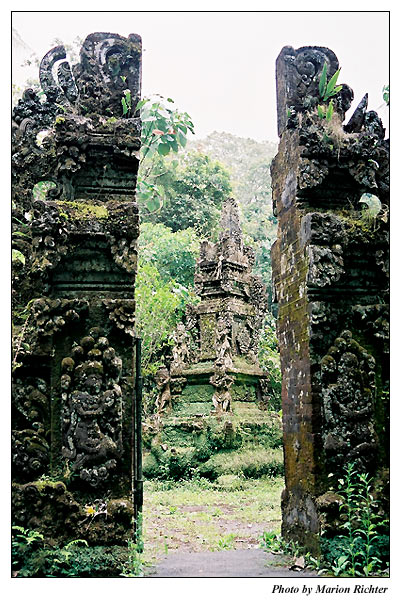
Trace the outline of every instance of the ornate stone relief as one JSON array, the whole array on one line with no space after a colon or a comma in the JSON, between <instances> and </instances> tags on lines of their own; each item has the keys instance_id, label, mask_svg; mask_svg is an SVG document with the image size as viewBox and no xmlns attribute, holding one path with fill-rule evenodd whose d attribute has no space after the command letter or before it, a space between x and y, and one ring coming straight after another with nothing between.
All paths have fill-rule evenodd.
<instances>
[{"instance_id":1,"label":"ornate stone relief","mask_svg":"<svg viewBox=\"0 0 402 600\"><path fill-rule=\"evenodd\" d=\"M92 335L85 336L72 348L71 355L63 358L60 384L63 409L63 443L62 454L64 458L68 459L71 470L79 476L81 480L93 488L97 488L111 477L117 468L117 461L122 448L122 392L119 384L122 362L109 342L99 331L91 330Z\"/></svg>"}]
</instances>

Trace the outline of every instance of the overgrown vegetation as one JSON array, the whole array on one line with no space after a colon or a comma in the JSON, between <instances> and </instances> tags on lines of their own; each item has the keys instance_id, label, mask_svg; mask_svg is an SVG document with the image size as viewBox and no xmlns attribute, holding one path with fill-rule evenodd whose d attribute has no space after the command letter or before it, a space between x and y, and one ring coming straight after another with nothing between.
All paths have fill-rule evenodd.
<instances>
[{"instance_id":1,"label":"overgrown vegetation","mask_svg":"<svg viewBox=\"0 0 402 600\"><path fill-rule=\"evenodd\" d=\"M154 374L163 361L163 349L172 344L171 335L182 314L185 303L194 297L189 290L172 279L164 281L155 266L149 263L142 263L137 273L135 294L136 304L137 333L142 339L142 366L145 375Z\"/></svg>"},{"instance_id":2,"label":"overgrown vegetation","mask_svg":"<svg viewBox=\"0 0 402 600\"><path fill-rule=\"evenodd\" d=\"M315 558L309 554L305 555L306 565L316 570L321 574L332 576L361 577L369 577L387 575L389 568L389 522L381 513L379 509L379 502L373 497L373 480L365 473L360 473L353 463L346 465L344 478L339 479L337 486L337 491L339 502L340 519L342 523L341 528L345 533L330 537L323 530L320 542L321 548L321 556ZM261 538L261 545L270 552L281 552L295 557L303 555L303 549L293 542L286 542L280 535L265 531Z\"/></svg>"},{"instance_id":3,"label":"overgrown vegetation","mask_svg":"<svg viewBox=\"0 0 402 600\"><path fill-rule=\"evenodd\" d=\"M70 578L85 577L98 578L118 576L127 577L141 577L143 573L143 560L142 555L143 545L142 536L137 543L129 539L126 547L120 546L89 546L86 540L82 539L73 540L62 547L55 547L45 542L42 534L19 526L12 526L12 565L13 577L23 578L28 577L45 577Z\"/></svg>"}]
</instances>

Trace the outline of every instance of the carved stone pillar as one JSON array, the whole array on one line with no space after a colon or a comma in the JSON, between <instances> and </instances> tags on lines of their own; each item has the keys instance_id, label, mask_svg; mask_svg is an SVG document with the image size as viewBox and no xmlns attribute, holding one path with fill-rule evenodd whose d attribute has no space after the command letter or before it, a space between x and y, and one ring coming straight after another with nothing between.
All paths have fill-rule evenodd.
<instances>
[{"instance_id":1,"label":"carved stone pillar","mask_svg":"<svg viewBox=\"0 0 402 600\"><path fill-rule=\"evenodd\" d=\"M29 285L23 288L24 300L32 299L30 346L15 374L18 401L14 406L16 439L25 441L14 447L14 480L22 484L31 484L42 474L61 479L69 492L85 496L87 506L94 499L127 497L130 489L130 417L133 392L133 347L135 310L134 285L137 261L138 215L135 192L139 159L141 123L134 110L141 93L141 38L134 34L127 38L111 33L94 33L87 37L81 49L80 62L71 71L62 46L53 49L42 60L39 73L45 101L28 90L14 111L14 136L13 159L15 201L17 209L28 211L31 219L32 249L24 264ZM124 118L121 101L131 97L131 109ZM34 186L43 181L47 193L35 197ZM99 527L97 544L107 539L106 531ZM117 542L128 536L116 528ZM24 524L30 527L31 516L27 508ZM42 417L40 428L36 422L39 404ZM25 493L23 485L16 494L21 498ZM129 516L128 503L121 512ZM41 439L39 444L33 442L33 434ZM38 132L44 140L38 145ZM109 526L114 522L109 511Z\"/></svg>"},{"instance_id":2,"label":"carved stone pillar","mask_svg":"<svg viewBox=\"0 0 402 600\"><path fill-rule=\"evenodd\" d=\"M331 93L330 79L339 67L335 54L330 49L318 47L293 48L284 47L277 60L277 87L279 151L272 165L273 198L274 210L278 218L278 238L272 249L273 278L278 306L277 328L281 359L285 470L286 488L282 498L283 536L300 540L313 550L317 548L322 519L321 507L328 504L325 495L346 464L354 461L360 470L376 476L388 465L388 407L386 402L389 382L388 351L388 166L389 148L380 119L374 111L367 111L367 96L363 99L346 126L342 123L353 98L353 91L345 84ZM371 194L378 207L377 215L371 216L364 211L363 194Z\"/></svg>"}]
</instances>

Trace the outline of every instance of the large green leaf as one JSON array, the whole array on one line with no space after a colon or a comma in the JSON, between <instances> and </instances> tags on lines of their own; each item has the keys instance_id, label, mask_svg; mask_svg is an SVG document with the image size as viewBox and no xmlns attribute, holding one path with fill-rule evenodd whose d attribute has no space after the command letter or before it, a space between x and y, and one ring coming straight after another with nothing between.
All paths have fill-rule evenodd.
<instances>
[{"instance_id":1,"label":"large green leaf","mask_svg":"<svg viewBox=\"0 0 402 600\"><path fill-rule=\"evenodd\" d=\"M340 72L340 69L338 69L334 74L329 81L327 85L326 93L330 95L333 91L336 85L337 80Z\"/></svg>"},{"instance_id":2,"label":"large green leaf","mask_svg":"<svg viewBox=\"0 0 402 600\"><path fill-rule=\"evenodd\" d=\"M157 150L159 154L159 155L164 156L170 153L171 148L170 144L166 143L162 143L158 145Z\"/></svg>"},{"instance_id":3,"label":"large green leaf","mask_svg":"<svg viewBox=\"0 0 402 600\"><path fill-rule=\"evenodd\" d=\"M333 101L331 100L328 106L328 108L326 114L326 120L329 121L331 120L333 115L334 109Z\"/></svg>"},{"instance_id":4,"label":"large green leaf","mask_svg":"<svg viewBox=\"0 0 402 600\"><path fill-rule=\"evenodd\" d=\"M342 85L335 87L340 71L340 69L338 69L331 78L326 87L325 93L324 96L324 101L328 100L331 97L335 95L342 89Z\"/></svg>"},{"instance_id":5,"label":"large green leaf","mask_svg":"<svg viewBox=\"0 0 402 600\"><path fill-rule=\"evenodd\" d=\"M160 196L156 195L155 195L151 197L146 201L146 206L149 212L153 213L156 212L162 208L163 204L163 200Z\"/></svg>"},{"instance_id":6,"label":"large green leaf","mask_svg":"<svg viewBox=\"0 0 402 600\"><path fill-rule=\"evenodd\" d=\"M319 84L319 93L320 97L323 97L325 92L327 79L327 65L328 64L324 63L322 72L320 77Z\"/></svg>"}]
</instances>

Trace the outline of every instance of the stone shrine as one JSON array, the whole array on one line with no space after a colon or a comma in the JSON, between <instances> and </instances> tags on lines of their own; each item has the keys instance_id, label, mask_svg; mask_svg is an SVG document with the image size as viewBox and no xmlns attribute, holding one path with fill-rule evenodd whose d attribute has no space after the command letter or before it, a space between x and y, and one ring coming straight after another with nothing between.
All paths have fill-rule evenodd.
<instances>
[{"instance_id":1,"label":"stone shrine","mask_svg":"<svg viewBox=\"0 0 402 600\"><path fill-rule=\"evenodd\" d=\"M252 274L254 254L251 248L244 245L239 219L238 207L234 199L230 198L224 202L220 224L221 230L218 242L202 241L200 249L200 255L197 264L195 278L196 291L202 301L195 307L187 305L186 322L178 326L174 338L173 360L170 367L172 402L191 400L195 412L213 409L217 413L230 411L232 400L262 402L261 380L265 377L257 362L258 344L260 331L267 308L266 290L259 277Z\"/></svg>"},{"instance_id":2,"label":"stone shrine","mask_svg":"<svg viewBox=\"0 0 402 600\"><path fill-rule=\"evenodd\" d=\"M144 475L151 479L163 473L174 479L187 478L197 474L216 481L225 470L227 465L237 464L239 471L251 476L283 473L283 463L281 450L282 436L280 417L270 404L270 384L267 376L259 366L257 357L260 332L267 307L267 293L259 277L252 274L254 255L252 249L244 245L236 201L230 198L223 203L220 232L218 242L202 241L195 276L196 290L200 298L198 305L187 305L184 322L178 324L173 336L174 344L169 370L165 365L156 373L155 380L158 390L155 411L144 424Z\"/></svg>"}]
</instances>

